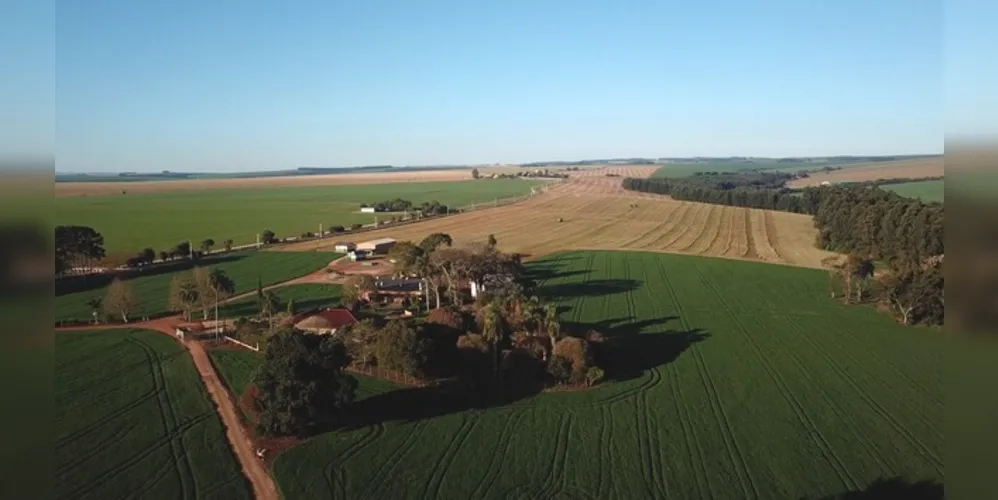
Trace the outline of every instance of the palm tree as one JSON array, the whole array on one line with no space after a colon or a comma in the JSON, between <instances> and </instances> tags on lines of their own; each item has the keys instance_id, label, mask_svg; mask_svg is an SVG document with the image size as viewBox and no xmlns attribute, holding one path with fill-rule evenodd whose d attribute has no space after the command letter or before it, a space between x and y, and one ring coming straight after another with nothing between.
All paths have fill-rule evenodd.
<instances>
[{"instance_id":1,"label":"palm tree","mask_svg":"<svg viewBox=\"0 0 998 500\"><path fill-rule=\"evenodd\" d=\"M281 305L280 300L276 295L269 291L262 293L262 298L260 302L261 314L267 316L270 330L273 330L273 315L279 311Z\"/></svg>"},{"instance_id":2,"label":"palm tree","mask_svg":"<svg viewBox=\"0 0 998 500\"><path fill-rule=\"evenodd\" d=\"M497 303L491 301L484 310L482 333L483 339L491 343L494 357L494 368L495 376L498 380L498 372L501 352L500 346L505 345L509 337L509 331L508 324L503 316Z\"/></svg>"},{"instance_id":3,"label":"palm tree","mask_svg":"<svg viewBox=\"0 0 998 500\"><path fill-rule=\"evenodd\" d=\"M544 324L543 331L550 337L552 352L561 332L561 326L558 317L557 307L552 304L547 304L543 306Z\"/></svg>"}]
</instances>

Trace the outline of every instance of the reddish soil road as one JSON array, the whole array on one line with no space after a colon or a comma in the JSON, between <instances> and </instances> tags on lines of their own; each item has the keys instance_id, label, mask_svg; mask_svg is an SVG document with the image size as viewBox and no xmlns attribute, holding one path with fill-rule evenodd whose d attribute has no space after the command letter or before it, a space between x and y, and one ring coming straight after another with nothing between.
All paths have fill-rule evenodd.
<instances>
[{"instance_id":1,"label":"reddish soil road","mask_svg":"<svg viewBox=\"0 0 998 500\"><path fill-rule=\"evenodd\" d=\"M244 474L250 482L256 499L261 500L279 500L275 484L260 459L256 456L253 444L242 424L236 407L218 376L203 346L197 341L182 342L189 351L208 392L216 405L226 431L227 438L241 465ZM123 325L100 325L77 327L57 328L57 330L86 330L120 328L142 328L161 332L175 338L175 329L181 322L179 316Z\"/></svg>"}]
</instances>

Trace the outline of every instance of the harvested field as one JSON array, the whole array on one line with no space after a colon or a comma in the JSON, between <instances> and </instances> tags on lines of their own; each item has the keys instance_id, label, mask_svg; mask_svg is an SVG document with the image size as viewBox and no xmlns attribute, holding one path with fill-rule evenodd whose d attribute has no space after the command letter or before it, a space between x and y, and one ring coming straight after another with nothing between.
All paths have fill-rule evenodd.
<instances>
[{"instance_id":1,"label":"harvested field","mask_svg":"<svg viewBox=\"0 0 998 500\"><path fill-rule=\"evenodd\" d=\"M391 237L401 240L419 240L432 232L446 232L459 242L485 241L490 233L495 235L502 250L539 256L562 250L601 249L631 249L746 259L808 267L820 267L822 258L832 254L813 247L816 232L809 216L673 200L664 196L626 191L621 187L619 178L592 175L576 178L530 200L514 205L472 212L441 219L365 233L364 239ZM280 250L301 251L328 248L332 241L312 241L286 246ZM649 176L655 169L644 169Z\"/></svg>"},{"instance_id":2,"label":"harvested field","mask_svg":"<svg viewBox=\"0 0 998 500\"><path fill-rule=\"evenodd\" d=\"M821 271L725 260L638 252L577 252L559 254L528 264L539 276L538 295L561 306L563 323L602 331L622 349L620 369L597 389L541 394L486 408L450 400L428 388L403 388L369 397L349 409L359 424L316 436L277 456L272 469L285 499L325 498L624 499L666 498L813 499L862 490L877 480L929 481L942 488L944 391L942 368L946 339L935 329L905 328L869 307L848 307L827 297L827 275Z\"/></svg>"},{"instance_id":3,"label":"harvested field","mask_svg":"<svg viewBox=\"0 0 998 500\"><path fill-rule=\"evenodd\" d=\"M844 167L843 169L829 172L812 172L810 177L789 182L788 187L797 188L819 185L823 182L827 181L832 183L847 182L875 181L880 179L903 178L915 178L936 177L944 175L944 161L943 157L924 159L898 161L894 162L881 162Z\"/></svg>"}]
</instances>

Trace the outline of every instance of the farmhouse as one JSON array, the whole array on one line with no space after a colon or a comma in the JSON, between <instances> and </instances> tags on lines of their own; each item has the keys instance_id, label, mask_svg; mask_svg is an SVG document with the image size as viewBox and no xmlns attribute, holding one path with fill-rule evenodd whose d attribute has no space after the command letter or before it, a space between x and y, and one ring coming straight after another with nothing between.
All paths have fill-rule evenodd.
<instances>
[{"instance_id":1,"label":"farmhouse","mask_svg":"<svg viewBox=\"0 0 998 500\"><path fill-rule=\"evenodd\" d=\"M348 253L356 249L356 244L349 242L336 242L334 246L334 251L340 253Z\"/></svg>"},{"instance_id":2,"label":"farmhouse","mask_svg":"<svg viewBox=\"0 0 998 500\"><path fill-rule=\"evenodd\" d=\"M357 323L358 321L349 310L341 308L331 308L307 314L295 318L295 328L307 332L319 334L333 334L339 329L345 326Z\"/></svg>"},{"instance_id":3,"label":"farmhouse","mask_svg":"<svg viewBox=\"0 0 998 500\"><path fill-rule=\"evenodd\" d=\"M394 247L397 242L394 238L382 238L363 242L357 245L357 250L362 250L376 254L386 254Z\"/></svg>"}]
</instances>

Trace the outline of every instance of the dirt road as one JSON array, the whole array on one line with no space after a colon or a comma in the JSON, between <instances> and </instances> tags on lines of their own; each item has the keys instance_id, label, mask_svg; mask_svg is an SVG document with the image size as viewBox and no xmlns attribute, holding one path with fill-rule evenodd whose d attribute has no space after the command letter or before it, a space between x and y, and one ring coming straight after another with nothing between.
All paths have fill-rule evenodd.
<instances>
[{"instance_id":1,"label":"dirt road","mask_svg":"<svg viewBox=\"0 0 998 500\"><path fill-rule=\"evenodd\" d=\"M275 484L261 461L256 455L252 442L241 422L236 406L220 380L209 357L200 342L194 341L182 342L190 353L200 376L208 392L215 404L226 431L226 435L247 479L250 481L256 500L279 500ZM123 325L98 325L77 327L57 328L56 331L75 330L88 330L122 328L139 328L162 332L176 339L175 330L182 320L178 317L171 317L144 322L140 322Z\"/></svg>"}]
</instances>

